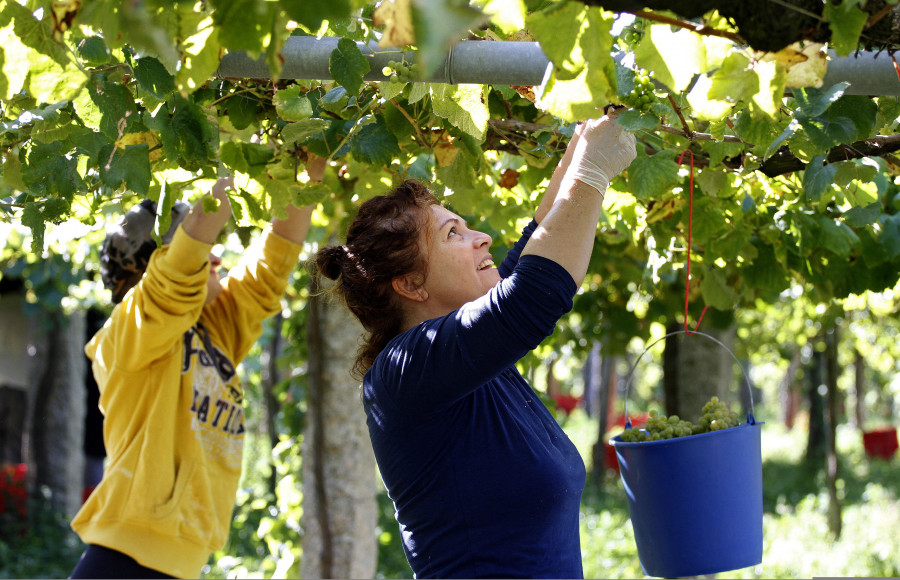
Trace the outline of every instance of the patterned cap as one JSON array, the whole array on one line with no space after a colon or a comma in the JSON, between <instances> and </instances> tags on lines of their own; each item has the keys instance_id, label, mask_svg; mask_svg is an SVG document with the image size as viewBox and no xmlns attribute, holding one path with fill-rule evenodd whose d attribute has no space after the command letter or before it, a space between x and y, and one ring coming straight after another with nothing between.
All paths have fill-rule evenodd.
<instances>
[{"instance_id":1,"label":"patterned cap","mask_svg":"<svg viewBox=\"0 0 900 580\"><path fill-rule=\"evenodd\" d=\"M145 271L151 255L156 248L156 242L151 238L156 216L156 203L146 199L127 212L121 223L109 230L100 250L101 267L100 272L105 287L112 291L112 299L114 303L119 303L130 289L139 282ZM167 232L160 237L164 245L170 243L178 226L190 210L190 205L177 200L171 211L171 224Z\"/></svg>"}]
</instances>

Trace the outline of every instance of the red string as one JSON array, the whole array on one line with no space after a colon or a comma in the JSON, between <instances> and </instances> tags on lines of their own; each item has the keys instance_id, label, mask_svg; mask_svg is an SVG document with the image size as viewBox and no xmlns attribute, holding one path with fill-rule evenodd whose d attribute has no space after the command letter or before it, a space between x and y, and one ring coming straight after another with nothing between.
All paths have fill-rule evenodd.
<instances>
[{"instance_id":1,"label":"red string","mask_svg":"<svg viewBox=\"0 0 900 580\"><path fill-rule=\"evenodd\" d=\"M690 153L690 170L689 193L689 221L687 247L686 280L684 315L684 328L687 335L692 334L688 328L689 294L691 276L690 272L691 268L692 225L693 207L694 171L694 157L693 153L690 149L686 149L681 154L678 161L679 166L681 164L685 153ZM694 330L698 329L708 306L704 306Z\"/></svg>"}]
</instances>

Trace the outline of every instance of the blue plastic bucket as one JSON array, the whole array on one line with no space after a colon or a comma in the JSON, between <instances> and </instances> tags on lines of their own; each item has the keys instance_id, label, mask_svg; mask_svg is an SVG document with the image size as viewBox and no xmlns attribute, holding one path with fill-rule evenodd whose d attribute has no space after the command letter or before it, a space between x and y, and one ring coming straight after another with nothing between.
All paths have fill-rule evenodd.
<instances>
[{"instance_id":1,"label":"blue plastic bucket","mask_svg":"<svg viewBox=\"0 0 900 580\"><path fill-rule=\"evenodd\" d=\"M641 567L647 575L672 578L712 574L756 565L762 562L762 497L761 424L755 421L751 412L746 423L729 429L667 440L640 442L623 442L620 435L612 438L611 445L615 448L621 478L625 489ZM716 341L713 337L693 332Z\"/></svg>"}]
</instances>

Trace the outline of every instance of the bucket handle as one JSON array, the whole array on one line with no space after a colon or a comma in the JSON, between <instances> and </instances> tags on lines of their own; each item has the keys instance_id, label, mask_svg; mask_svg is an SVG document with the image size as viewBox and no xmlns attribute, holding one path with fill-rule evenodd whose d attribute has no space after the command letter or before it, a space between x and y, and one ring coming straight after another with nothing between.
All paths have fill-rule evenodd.
<instances>
[{"instance_id":1,"label":"bucket handle","mask_svg":"<svg viewBox=\"0 0 900 580\"><path fill-rule=\"evenodd\" d=\"M697 335L702 336L713 341L725 349L731 356L737 364L743 373L747 383L750 400L750 411L747 416L747 423L754 426L756 423L754 416L754 405L751 379L741 363L733 352L724 344L714 337L702 332L697 331L677 330L669 333L654 341L646 347L630 368L625 383L624 412L626 420L625 428L628 429L632 428L631 420L627 410L631 380L638 364L645 354L655 345L661 341L669 337L680 334Z\"/></svg>"}]
</instances>

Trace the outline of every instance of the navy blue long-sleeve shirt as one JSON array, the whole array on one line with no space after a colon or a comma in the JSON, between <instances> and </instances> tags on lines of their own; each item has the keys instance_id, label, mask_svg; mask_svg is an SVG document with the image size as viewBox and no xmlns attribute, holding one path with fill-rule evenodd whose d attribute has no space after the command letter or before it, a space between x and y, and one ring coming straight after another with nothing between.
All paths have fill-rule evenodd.
<instances>
[{"instance_id":1,"label":"navy blue long-sleeve shirt","mask_svg":"<svg viewBox=\"0 0 900 580\"><path fill-rule=\"evenodd\" d=\"M570 275L557 263L536 255L517 258L535 226L533 221L500 267L501 281L486 295L445 316L421 323L391 340L364 378L363 395L369 431L381 475L394 505L406 556L416 577L509 577L582 578L578 512L586 471L578 451L516 368L514 363L551 334L558 319L571 309L576 286Z\"/></svg>"}]
</instances>

